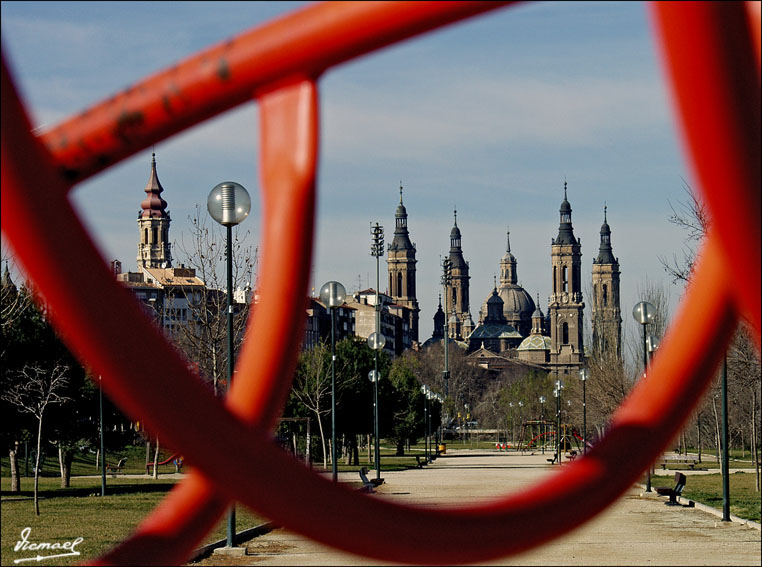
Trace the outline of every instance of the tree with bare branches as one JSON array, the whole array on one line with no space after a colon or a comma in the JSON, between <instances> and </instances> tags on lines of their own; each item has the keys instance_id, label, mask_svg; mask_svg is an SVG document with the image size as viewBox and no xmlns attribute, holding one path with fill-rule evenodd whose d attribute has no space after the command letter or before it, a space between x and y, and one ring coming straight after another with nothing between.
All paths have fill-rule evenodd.
<instances>
[{"instance_id":1,"label":"tree with bare branches","mask_svg":"<svg viewBox=\"0 0 762 567\"><path fill-rule=\"evenodd\" d=\"M66 403L71 399L63 395L62 391L66 389L69 380L67 375L69 367L58 363L49 368L35 364L24 365L18 376L18 381L2 394L3 399L17 407L21 412L33 415L37 421L36 455L34 469L34 507L36 515L40 515L38 497L40 466L40 459L43 430L43 420L45 412L49 405Z\"/></svg>"},{"instance_id":2,"label":"tree with bare branches","mask_svg":"<svg viewBox=\"0 0 762 567\"><path fill-rule=\"evenodd\" d=\"M178 292L185 294L190 312L187 323L177 326L173 339L202 376L210 381L216 395L223 394L222 384L226 384L227 352L227 326L226 319L227 307L225 257L226 236L222 227L209 223L209 215L197 205L194 213L189 219L191 228L187 234L183 232L180 242L175 245L185 265L195 270L195 274L205 283L204 290L191 289ZM242 296L251 295L257 262L257 249L246 244L250 232L240 233L239 227L233 229L233 287L241 292ZM242 340L248 315L250 297L235 297L234 336L236 351Z\"/></svg>"}]
</instances>

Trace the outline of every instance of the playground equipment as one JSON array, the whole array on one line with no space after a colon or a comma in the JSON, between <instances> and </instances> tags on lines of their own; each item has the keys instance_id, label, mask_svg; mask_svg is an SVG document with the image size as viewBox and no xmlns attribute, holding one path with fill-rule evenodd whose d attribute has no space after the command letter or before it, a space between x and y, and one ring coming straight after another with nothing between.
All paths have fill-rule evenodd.
<instances>
[{"instance_id":1,"label":"playground equipment","mask_svg":"<svg viewBox=\"0 0 762 567\"><path fill-rule=\"evenodd\" d=\"M182 469L183 463L183 458L177 453L175 453L163 461L157 463L157 466L165 465L170 463L174 464L176 469L178 472ZM148 473L150 468L154 467L154 462L150 462L146 464L146 472Z\"/></svg>"},{"instance_id":2,"label":"playground equipment","mask_svg":"<svg viewBox=\"0 0 762 567\"><path fill-rule=\"evenodd\" d=\"M648 371L613 417L610 432L593 449L538 486L490 503L440 510L395 505L334 486L276 448L270 433L287 394L301 336L312 246L318 130L317 79L324 70L380 47L499 6L496 2L415 3L330 3L308 7L210 49L152 77L36 138L3 57L2 71L2 227L19 260L51 308L51 319L74 353L99 376L110 398L134 419L143 419L194 465L194 470L125 542L96 561L116 564L181 563L222 515L230 500L237 500L282 525L332 546L388 562L449 564L481 561L522 551L576 528L621 495L666 447L705 390L741 316L749 320L758 346L760 337L760 39L759 4L714 2L654 3L651 7L687 148L713 223L682 305ZM74 184L157 142L255 96L260 102L264 214L260 292L238 363L237 379L224 403L211 395L143 314L133 296L114 281L66 197ZM166 407L166 391L180 402ZM211 61L226 72L212 72Z\"/></svg>"}]
</instances>

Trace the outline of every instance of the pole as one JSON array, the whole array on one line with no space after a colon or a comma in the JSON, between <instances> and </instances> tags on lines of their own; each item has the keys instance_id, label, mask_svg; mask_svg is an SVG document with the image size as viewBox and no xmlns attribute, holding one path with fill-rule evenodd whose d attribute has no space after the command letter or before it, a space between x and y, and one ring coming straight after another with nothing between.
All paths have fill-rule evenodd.
<instances>
[{"instance_id":1,"label":"pole","mask_svg":"<svg viewBox=\"0 0 762 567\"><path fill-rule=\"evenodd\" d=\"M557 380L556 385L557 412L556 443L556 462L559 466L561 463L561 454L560 450L561 446L560 420L561 412L560 406L561 400L561 385L560 380Z\"/></svg>"},{"instance_id":2,"label":"pole","mask_svg":"<svg viewBox=\"0 0 762 567\"><path fill-rule=\"evenodd\" d=\"M227 369L228 393L232 386L234 363L233 336L233 303L232 280L232 225L226 225L226 265L227 287L227 356L228 360ZM236 520L235 505L232 504L228 514L226 547L235 547L236 525Z\"/></svg>"},{"instance_id":3,"label":"pole","mask_svg":"<svg viewBox=\"0 0 762 567\"><path fill-rule=\"evenodd\" d=\"M331 353L332 357L331 362L331 444L332 476L333 482L337 482L336 444L336 422L335 418L336 411L335 388L335 307L330 307L331 313Z\"/></svg>"},{"instance_id":4,"label":"pole","mask_svg":"<svg viewBox=\"0 0 762 567\"><path fill-rule=\"evenodd\" d=\"M727 385L727 356L723 356L722 377L722 414L723 418L722 439L722 471L723 493L723 509L722 522L730 522L729 476L729 447L728 424Z\"/></svg>"},{"instance_id":5,"label":"pole","mask_svg":"<svg viewBox=\"0 0 762 567\"><path fill-rule=\"evenodd\" d=\"M646 323L642 323L643 337L643 353L644 375L644 379L647 371L648 361L648 354L646 338ZM649 464L647 471L647 477L646 492L652 492L651 485L651 464Z\"/></svg>"},{"instance_id":6,"label":"pole","mask_svg":"<svg viewBox=\"0 0 762 567\"><path fill-rule=\"evenodd\" d=\"M99 406L100 438L101 468L101 496L105 496L106 492L106 467L104 435L103 401L102 387L101 382L101 376L99 376Z\"/></svg>"},{"instance_id":7,"label":"pole","mask_svg":"<svg viewBox=\"0 0 762 567\"><path fill-rule=\"evenodd\" d=\"M583 380L583 454L586 454L587 445L586 424L586 380Z\"/></svg>"},{"instance_id":8,"label":"pole","mask_svg":"<svg viewBox=\"0 0 762 567\"><path fill-rule=\"evenodd\" d=\"M380 481L380 453L379 430L378 382L380 377L378 371L378 350L374 349L374 368L375 372L374 389L374 462L376 470L376 479ZM379 288L380 284L379 279L379 256L376 254L376 294L375 315L376 333L380 333L380 301Z\"/></svg>"}]
</instances>

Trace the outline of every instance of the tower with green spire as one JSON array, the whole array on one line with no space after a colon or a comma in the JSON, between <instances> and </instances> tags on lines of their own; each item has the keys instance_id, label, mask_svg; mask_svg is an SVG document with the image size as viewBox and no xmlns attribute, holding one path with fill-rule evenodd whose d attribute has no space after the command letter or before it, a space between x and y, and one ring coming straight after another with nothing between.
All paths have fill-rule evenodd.
<instances>
[{"instance_id":1,"label":"tower with green spire","mask_svg":"<svg viewBox=\"0 0 762 567\"><path fill-rule=\"evenodd\" d=\"M600 242L598 256L593 259L592 272L593 295L592 302L592 315L593 349L601 353L606 353L621 357L621 326L622 322L620 304L620 272L618 259L613 254L611 239L611 230L607 220L607 207L604 205L604 221L600 230Z\"/></svg>"},{"instance_id":2,"label":"tower with green spire","mask_svg":"<svg viewBox=\"0 0 762 567\"><path fill-rule=\"evenodd\" d=\"M403 203L403 188L400 182L400 199L395 215L395 228L393 240L389 245L387 259L389 279L389 285L388 292L395 303L407 308L410 314L409 325L412 341L419 341L419 314L420 310L416 295L416 245L410 241L408 226L408 217L406 209Z\"/></svg>"},{"instance_id":3,"label":"tower with green spire","mask_svg":"<svg viewBox=\"0 0 762 567\"><path fill-rule=\"evenodd\" d=\"M572 209L567 198L567 184L565 180L564 185L564 197L560 209L560 222L558 234L551 245L552 281L552 292L549 306L550 332L551 342L550 365L557 377L576 372L584 362L583 317L584 306L581 283L581 241L574 236L571 217Z\"/></svg>"}]
</instances>

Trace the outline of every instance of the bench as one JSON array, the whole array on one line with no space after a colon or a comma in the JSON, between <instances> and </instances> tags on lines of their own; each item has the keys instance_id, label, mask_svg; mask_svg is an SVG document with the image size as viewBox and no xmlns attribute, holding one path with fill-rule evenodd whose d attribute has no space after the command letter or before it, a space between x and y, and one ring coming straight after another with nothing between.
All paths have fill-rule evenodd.
<instances>
[{"instance_id":1,"label":"bench","mask_svg":"<svg viewBox=\"0 0 762 567\"><path fill-rule=\"evenodd\" d=\"M698 470L695 468L698 463L698 460L684 459L686 458L681 459L666 459L660 463L662 470L666 470L667 465L673 464L676 465L685 465L691 470Z\"/></svg>"},{"instance_id":2,"label":"bench","mask_svg":"<svg viewBox=\"0 0 762 567\"><path fill-rule=\"evenodd\" d=\"M681 495L686 483L686 476L679 472L675 472L674 478L676 483L674 488L666 487L657 487L656 492L661 495L665 496L669 496L669 501L664 504L669 505L679 505L676 498Z\"/></svg>"},{"instance_id":3,"label":"bench","mask_svg":"<svg viewBox=\"0 0 762 567\"><path fill-rule=\"evenodd\" d=\"M363 485L359 490L363 492L374 493L374 483L368 479L367 474L370 471L365 466L358 471Z\"/></svg>"},{"instance_id":4,"label":"bench","mask_svg":"<svg viewBox=\"0 0 762 567\"><path fill-rule=\"evenodd\" d=\"M114 477L116 477L116 473L121 472L126 463L127 457L120 459L116 465L112 465L106 464L106 471L110 473Z\"/></svg>"},{"instance_id":5,"label":"bench","mask_svg":"<svg viewBox=\"0 0 762 567\"><path fill-rule=\"evenodd\" d=\"M578 455L577 451L575 450L573 450L566 454L566 458L570 461L571 461L575 460Z\"/></svg>"},{"instance_id":6,"label":"bench","mask_svg":"<svg viewBox=\"0 0 762 567\"><path fill-rule=\"evenodd\" d=\"M415 455L416 460L418 469L423 467L423 466L428 464L428 462L424 456L423 458L419 455Z\"/></svg>"}]
</instances>

